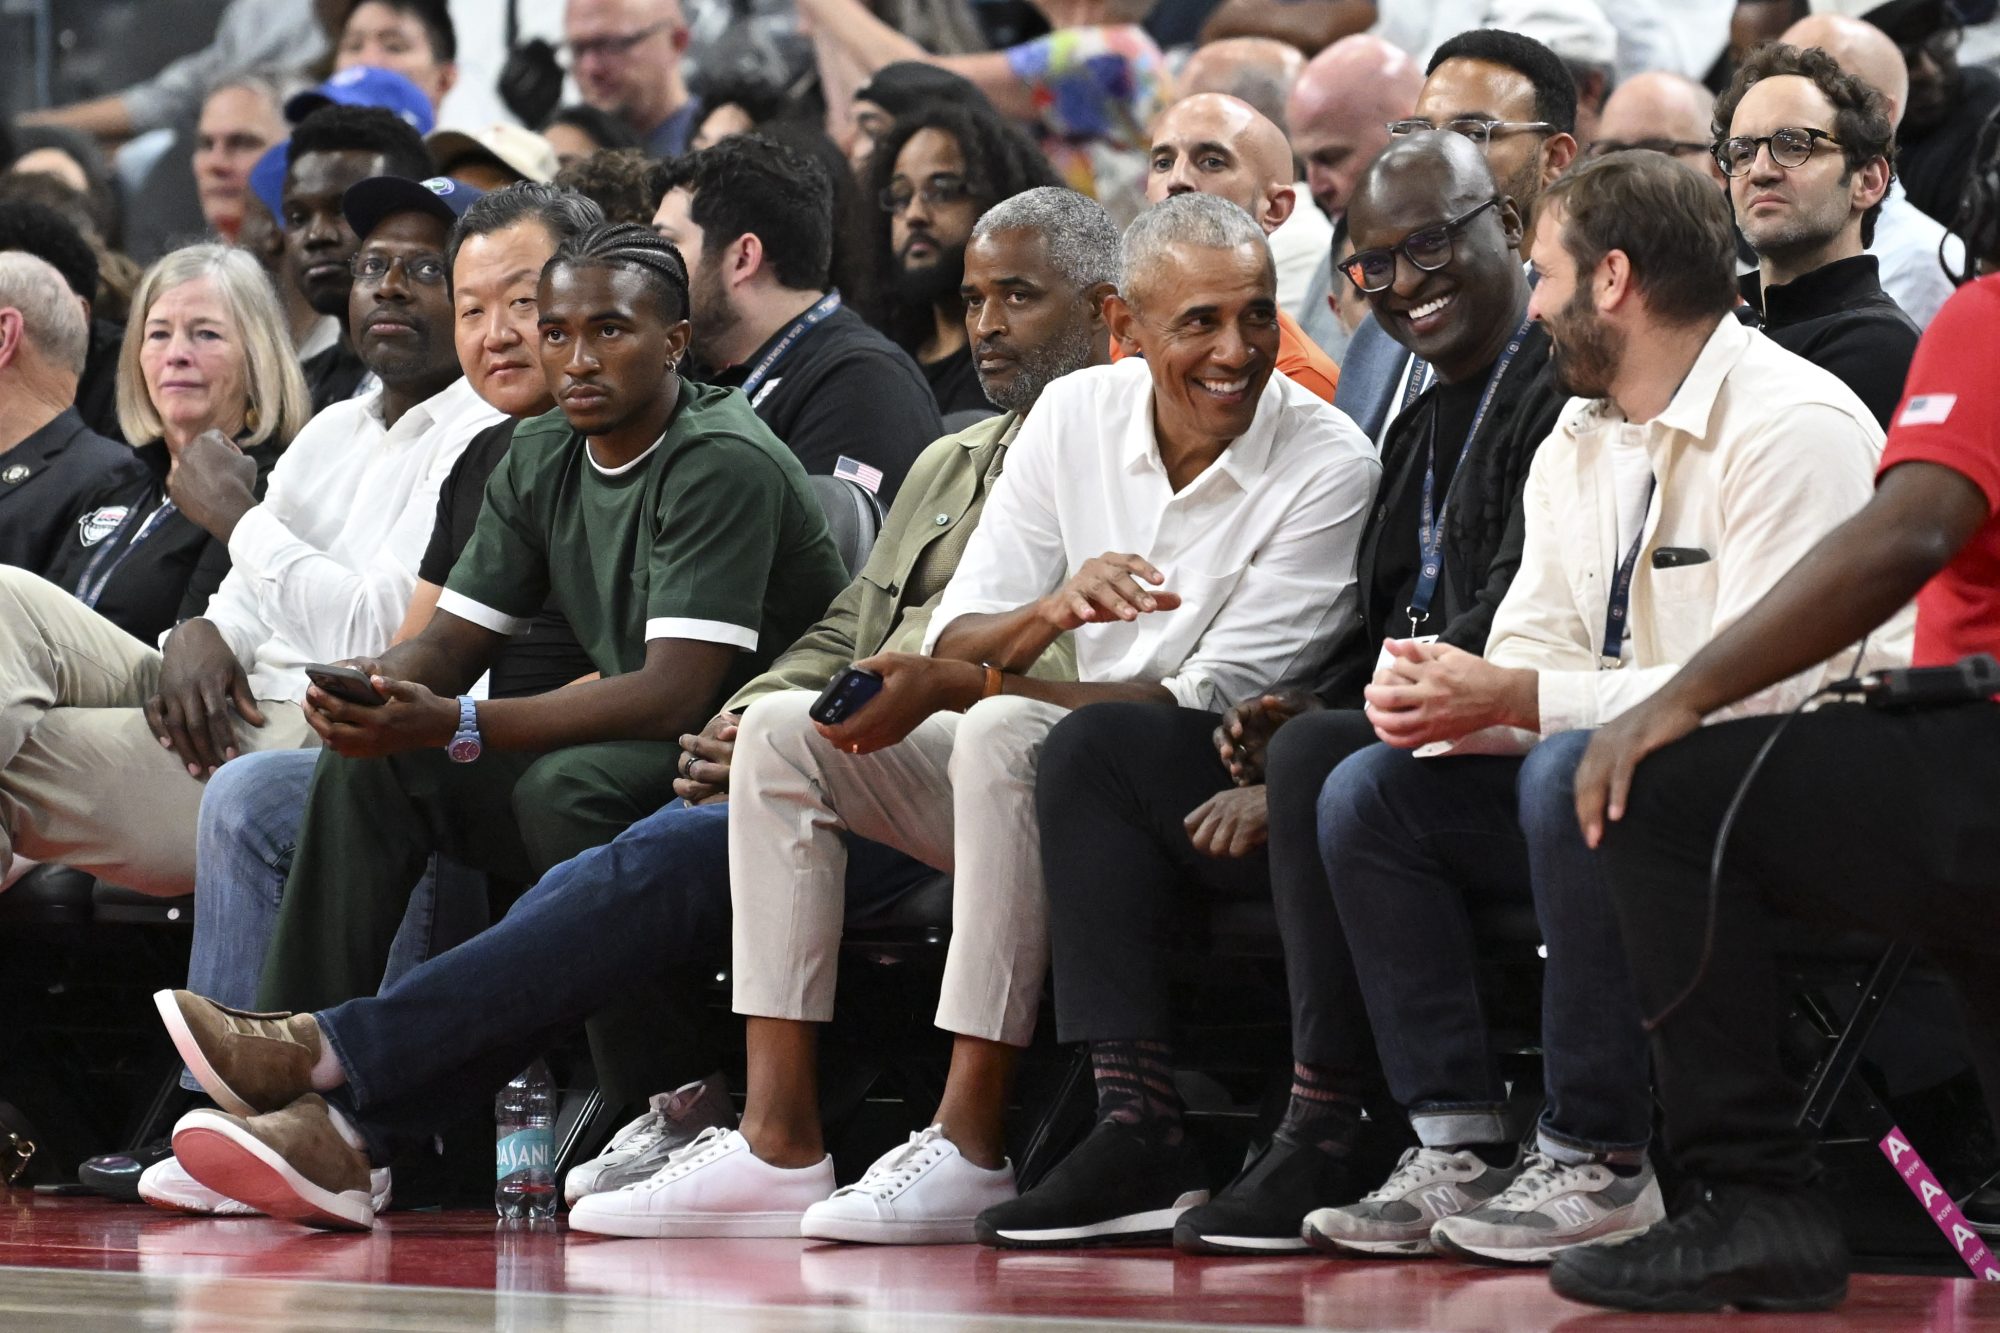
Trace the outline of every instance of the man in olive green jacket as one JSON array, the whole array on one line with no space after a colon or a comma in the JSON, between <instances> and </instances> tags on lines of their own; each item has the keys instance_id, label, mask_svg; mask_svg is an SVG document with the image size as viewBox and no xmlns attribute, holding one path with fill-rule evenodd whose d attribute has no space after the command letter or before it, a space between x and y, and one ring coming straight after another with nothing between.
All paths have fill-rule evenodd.
<instances>
[{"instance_id":1,"label":"man in olive green jacket","mask_svg":"<svg viewBox=\"0 0 2000 1333\"><path fill-rule=\"evenodd\" d=\"M712 1064L691 1065L689 1032L701 1024L700 1003L665 1003L658 984L720 955L730 934L726 802L736 718L752 699L788 690L818 691L853 661L883 652L915 652L1001 471L1008 445L1048 382L1109 357L1102 307L1118 270L1118 235L1098 204L1070 191L1046 187L1013 198L983 217L966 259L967 326L982 386L1004 413L932 443L906 476L865 567L816 625L739 693L699 736L684 736L680 802L634 824L615 840L551 870L492 929L414 969L389 991L315 1014L316 1028L304 1041L318 1063L310 1081L349 1132L325 1142L318 1108L274 1105L249 1118L207 1113L247 1155L253 1139L288 1161L281 1177L297 1176L297 1208L267 1194L258 1203L277 1214L334 1226L313 1176L346 1176L424 1142L536 1056L552 1034L588 1016L601 1085L614 1103L703 1074ZM571 1170L564 1190L570 1201L642 1180L706 1127L734 1121L719 1075L653 1097L649 1112L620 1131L604 1154ZM904 854L856 839L849 855L848 910L867 915L936 873ZM212 1004L181 991L173 1004L204 1057L191 1065L227 1082L240 1024L204 1022ZM1074 680L1074 651L1067 637L1048 650L1031 674Z\"/></svg>"}]
</instances>

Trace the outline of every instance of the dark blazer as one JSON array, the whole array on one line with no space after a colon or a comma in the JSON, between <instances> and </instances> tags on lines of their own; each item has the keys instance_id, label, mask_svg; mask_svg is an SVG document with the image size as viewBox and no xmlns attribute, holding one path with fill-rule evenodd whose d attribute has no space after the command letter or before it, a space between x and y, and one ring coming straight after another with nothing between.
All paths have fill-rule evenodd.
<instances>
[{"instance_id":1,"label":"dark blazer","mask_svg":"<svg viewBox=\"0 0 2000 1333\"><path fill-rule=\"evenodd\" d=\"M1392 411L1392 401L1412 354L1384 332L1371 313L1357 326L1341 362L1333 405L1348 415L1371 441L1377 440Z\"/></svg>"}]
</instances>

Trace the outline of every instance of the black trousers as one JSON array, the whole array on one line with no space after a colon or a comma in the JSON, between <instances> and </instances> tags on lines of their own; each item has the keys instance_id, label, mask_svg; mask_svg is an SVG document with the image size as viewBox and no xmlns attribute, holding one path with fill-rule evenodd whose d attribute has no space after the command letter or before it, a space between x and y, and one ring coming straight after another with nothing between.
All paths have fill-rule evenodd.
<instances>
[{"instance_id":1,"label":"black trousers","mask_svg":"<svg viewBox=\"0 0 2000 1333\"><path fill-rule=\"evenodd\" d=\"M1369 1077L1376 1067L1368 1024L1318 850L1315 808L1324 779L1341 760L1376 740L1359 712L1321 712L1294 719L1279 731L1267 761L1270 837L1266 850L1242 859L1215 859L1195 851L1182 822L1194 808L1232 784L1211 743L1218 715L1163 705L1097 704L1073 712L1049 734L1038 771L1037 802L1050 904L1051 957L1060 1041L1170 1040L1172 1032L1167 963L1173 925L1191 895L1275 900L1292 1000L1294 1057L1337 1073Z\"/></svg>"},{"instance_id":2,"label":"black trousers","mask_svg":"<svg viewBox=\"0 0 2000 1333\"><path fill-rule=\"evenodd\" d=\"M1739 781L1778 719L1756 719L1710 726L1649 758L1639 769L1625 819L1610 827L1605 846L1609 879L1643 1014L1653 1018L1701 978L1652 1035L1656 1088L1664 1107L1666 1146L1687 1173L1707 1181L1798 1187L1814 1177L1810 1144L1797 1126L1803 1093L1779 1067L1781 1010L1773 920L1780 915L1903 938L1921 947L1954 984L1988 1102L2000 1121L2000 705L1977 705L1905 715L1839 705L1794 721L1752 784L1728 845L1708 966L1698 969L1709 912L1709 865L1714 838Z\"/></svg>"}]
</instances>

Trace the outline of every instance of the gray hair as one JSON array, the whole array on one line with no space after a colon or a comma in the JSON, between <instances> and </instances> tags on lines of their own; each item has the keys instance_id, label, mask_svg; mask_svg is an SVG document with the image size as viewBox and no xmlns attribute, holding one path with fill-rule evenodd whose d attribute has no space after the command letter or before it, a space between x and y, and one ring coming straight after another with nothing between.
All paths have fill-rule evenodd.
<instances>
[{"instance_id":1,"label":"gray hair","mask_svg":"<svg viewBox=\"0 0 2000 1333\"><path fill-rule=\"evenodd\" d=\"M12 308L21 314L26 339L48 362L80 377L84 368L88 349L88 324L81 300L58 271L46 261L22 250L0 251L0 308Z\"/></svg>"},{"instance_id":2,"label":"gray hair","mask_svg":"<svg viewBox=\"0 0 2000 1333\"><path fill-rule=\"evenodd\" d=\"M1214 195L1192 192L1173 196L1144 210L1127 228L1122 239L1120 291L1129 305L1134 302L1135 293L1147 271L1172 257L1170 252L1180 246L1229 251L1253 244L1264 257L1267 267L1272 264L1267 240L1261 226L1237 204Z\"/></svg>"},{"instance_id":3,"label":"gray hair","mask_svg":"<svg viewBox=\"0 0 2000 1333\"><path fill-rule=\"evenodd\" d=\"M458 254L465 243L473 237L493 234L528 221L540 222L557 245L604 225L608 219L599 205L576 190L553 184L523 181L491 192L474 201L452 228L446 253L448 273L455 271Z\"/></svg>"},{"instance_id":4,"label":"gray hair","mask_svg":"<svg viewBox=\"0 0 2000 1333\"><path fill-rule=\"evenodd\" d=\"M1073 190L1061 187L1037 187L1013 196L989 208L975 223L971 238L977 240L999 231L1030 230L1042 235L1050 264L1080 292L1100 283L1116 284L1121 272L1120 243L1117 229L1100 203Z\"/></svg>"},{"instance_id":5,"label":"gray hair","mask_svg":"<svg viewBox=\"0 0 2000 1333\"><path fill-rule=\"evenodd\" d=\"M294 95L314 86L312 81L293 71L266 67L232 74L220 79L209 86L204 95L204 101L226 90L239 89L248 91L268 101L282 118L284 104Z\"/></svg>"}]
</instances>

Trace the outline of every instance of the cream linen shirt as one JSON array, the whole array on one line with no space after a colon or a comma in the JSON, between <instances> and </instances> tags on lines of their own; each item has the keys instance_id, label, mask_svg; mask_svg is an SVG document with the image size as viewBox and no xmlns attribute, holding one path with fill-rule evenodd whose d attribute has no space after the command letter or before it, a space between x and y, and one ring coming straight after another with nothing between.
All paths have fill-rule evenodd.
<instances>
[{"instance_id":1,"label":"cream linen shirt","mask_svg":"<svg viewBox=\"0 0 2000 1333\"><path fill-rule=\"evenodd\" d=\"M1727 316L1720 321L1667 408L1650 422L1631 425L1608 399L1571 401L1531 465L1524 498L1526 539L1519 573L1494 618L1486 657L1498 666L1536 670L1542 735L1600 726L1652 694L1707 642L1756 603L1809 549L1868 502L1885 437L1862 402L1836 378ZM1642 442L1657 482L1630 593L1628 663L1609 670L1600 658L1610 587L1624 550L1617 546L1617 504L1609 446L1622 434ZM1853 650L1731 706L1709 720L1787 711L1856 665ZM1907 607L1870 638L1862 671L1907 664L1912 646L1914 611ZM1663 548L1696 548L1712 557L1704 562L1655 569L1652 555Z\"/></svg>"},{"instance_id":2,"label":"cream linen shirt","mask_svg":"<svg viewBox=\"0 0 2000 1333\"><path fill-rule=\"evenodd\" d=\"M1055 590L1088 560L1109 552L1140 554L1159 568L1182 605L1125 622L1087 625L1076 632L1079 679L1086 682L1158 682L1183 706L1218 711L1277 684L1302 682L1322 664L1332 640L1356 612L1355 551L1381 471L1369 442L1347 417L1274 370L1262 393L1251 425L1212 466L1177 493L1172 490L1154 437L1152 381L1146 361L1134 356L1111 366L1084 369L1050 384L1026 419L959 568L946 587L922 647L930 654L946 626L962 615L1012 612Z\"/></svg>"}]
</instances>

